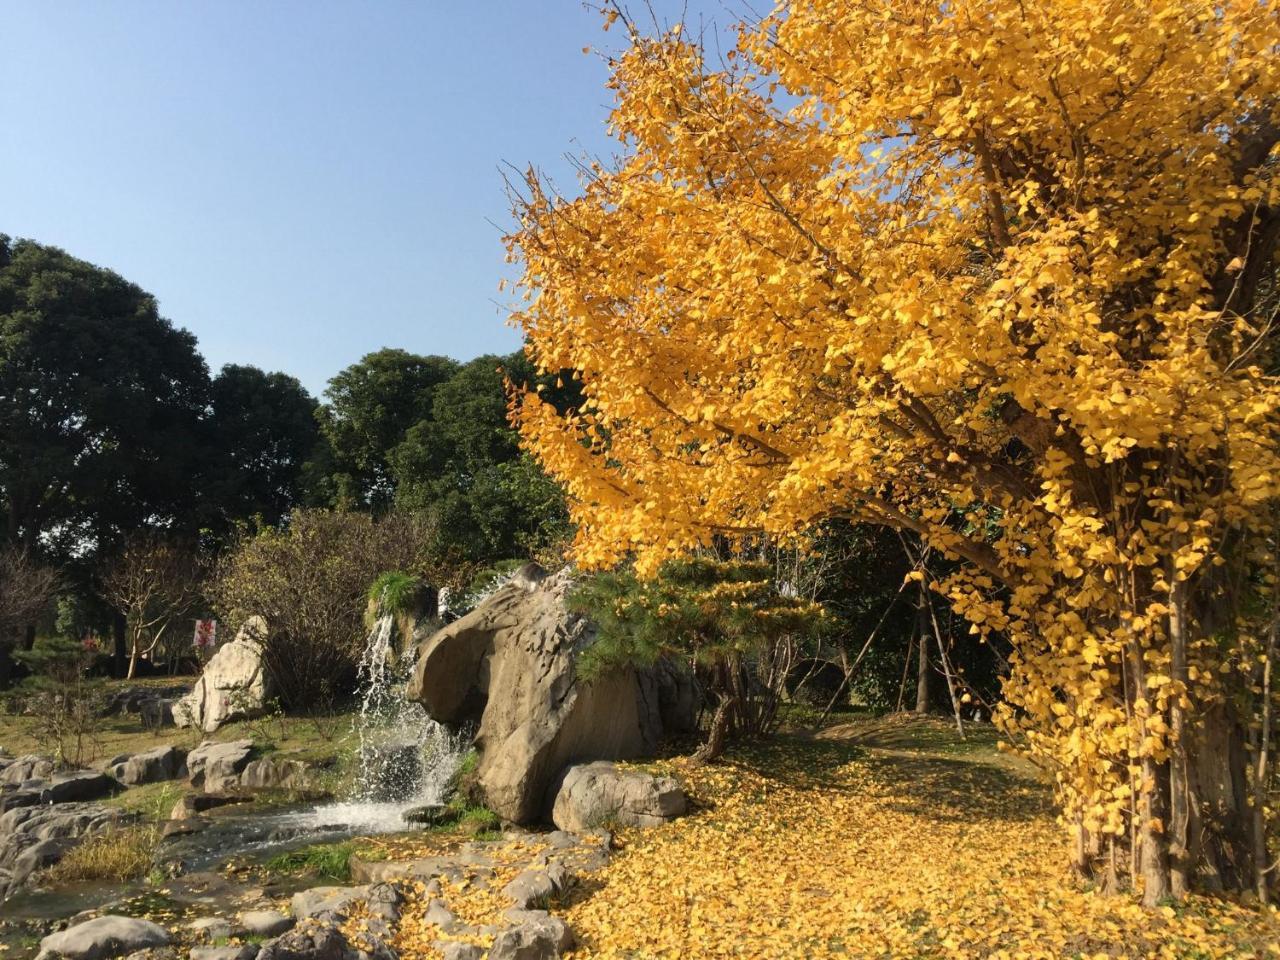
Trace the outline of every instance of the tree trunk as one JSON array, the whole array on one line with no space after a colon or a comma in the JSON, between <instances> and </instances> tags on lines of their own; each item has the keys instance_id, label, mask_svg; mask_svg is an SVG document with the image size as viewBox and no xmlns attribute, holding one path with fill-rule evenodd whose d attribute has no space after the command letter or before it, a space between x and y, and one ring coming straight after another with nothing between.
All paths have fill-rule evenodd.
<instances>
[{"instance_id":1,"label":"tree trunk","mask_svg":"<svg viewBox=\"0 0 1280 960\"><path fill-rule=\"evenodd\" d=\"M130 652L128 666L126 675L126 679L133 679L135 676L141 649L142 639L140 634L135 633L130 644Z\"/></svg>"},{"instance_id":2,"label":"tree trunk","mask_svg":"<svg viewBox=\"0 0 1280 960\"><path fill-rule=\"evenodd\" d=\"M112 674L114 678L122 678L125 673L128 654L125 617L116 612L112 619L113 647Z\"/></svg>"},{"instance_id":3,"label":"tree trunk","mask_svg":"<svg viewBox=\"0 0 1280 960\"><path fill-rule=\"evenodd\" d=\"M724 749L729 721L730 711L733 705L733 698L725 695L718 703L712 719L707 739L691 758L694 763L702 764L717 760L722 754Z\"/></svg>"},{"instance_id":4,"label":"tree trunk","mask_svg":"<svg viewBox=\"0 0 1280 960\"><path fill-rule=\"evenodd\" d=\"M1186 581L1177 579L1176 571L1171 579L1169 625L1169 636L1171 648L1171 673L1173 681L1179 685L1179 691L1170 704L1170 727L1171 753L1169 763L1169 854L1170 894L1179 901L1186 897L1192 883L1189 844L1190 806L1188 791L1187 756L1185 738L1185 719L1182 699L1187 681L1187 626Z\"/></svg>"},{"instance_id":5,"label":"tree trunk","mask_svg":"<svg viewBox=\"0 0 1280 960\"><path fill-rule=\"evenodd\" d=\"M915 713L926 714L930 711L930 662L928 638L929 634L928 613L926 607L925 587L921 584L917 605L916 632L918 638L917 661L917 683Z\"/></svg>"}]
</instances>

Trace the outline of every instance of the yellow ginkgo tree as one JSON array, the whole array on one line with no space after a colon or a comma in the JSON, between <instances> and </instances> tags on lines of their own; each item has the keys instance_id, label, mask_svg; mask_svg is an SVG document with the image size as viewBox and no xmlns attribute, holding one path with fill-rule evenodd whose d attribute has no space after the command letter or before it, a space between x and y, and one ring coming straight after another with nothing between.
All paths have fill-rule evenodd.
<instances>
[{"instance_id":1,"label":"yellow ginkgo tree","mask_svg":"<svg viewBox=\"0 0 1280 960\"><path fill-rule=\"evenodd\" d=\"M1267 812L1275 619L1273 562L1280 480L1276 251L1280 225L1280 8L1276 0L1075 0L795 0L741 31L734 49L710 54L678 27L646 37L615 7L630 42L611 63L617 161L584 164L581 192L564 198L530 173L509 248L524 270L518 323L540 368L575 370L586 400L567 415L528 395L518 411L525 440L572 495L579 561L602 567L633 556L642 572L712 540L788 535L839 516L907 529L961 565L959 573L935 585L981 634L1002 633L1015 647L1000 720L1054 776L1080 868L1115 886L1132 877L1150 903L1194 889L1268 891Z\"/></svg>"}]
</instances>

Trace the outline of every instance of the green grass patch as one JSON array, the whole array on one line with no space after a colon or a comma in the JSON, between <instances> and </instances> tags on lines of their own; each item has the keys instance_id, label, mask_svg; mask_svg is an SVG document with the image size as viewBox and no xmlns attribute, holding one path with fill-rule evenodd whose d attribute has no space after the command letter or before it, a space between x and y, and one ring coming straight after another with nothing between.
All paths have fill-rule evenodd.
<instances>
[{"instance_id":1,"label":"green grass patch","mask_svg":"<svg viewBox=\"0 0 1280 960\"><path fill-rule=\"evenodd\" d=\"M310 876L347 882L351 878L350 859L354 852L354 846L350 841L331 844L319 844L277 854L266 861L263 867L272 872L300 876Z\"/></svg>"}]
</instances>

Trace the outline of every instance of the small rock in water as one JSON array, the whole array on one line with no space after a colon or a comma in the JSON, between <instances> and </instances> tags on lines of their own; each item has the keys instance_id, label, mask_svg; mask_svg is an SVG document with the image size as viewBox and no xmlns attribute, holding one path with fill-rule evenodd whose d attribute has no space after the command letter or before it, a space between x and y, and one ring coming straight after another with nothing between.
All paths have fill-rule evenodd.
<instances>
[{"instance_id":1,"label":"small rock in water","mask_svg":"<svg viewBox=\"0 0 1280 960\"><path fill-rule=\"evenodd\" d=\"M427 804L406 809L401 816L407 823L427 825L440 825L457 819L456 814L443 804Z\"/></svg>"}]
</instances>

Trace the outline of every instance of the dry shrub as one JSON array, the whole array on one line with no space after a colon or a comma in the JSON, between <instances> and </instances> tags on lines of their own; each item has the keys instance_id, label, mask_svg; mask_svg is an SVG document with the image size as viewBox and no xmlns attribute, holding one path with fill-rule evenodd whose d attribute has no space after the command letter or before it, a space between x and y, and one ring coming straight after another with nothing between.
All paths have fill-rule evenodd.
<instances>
[{"instance_id":1,"label":"dry shrub","mask_svg":"<svg viewBox=\"0 0 1280 960\"><path fill-rule=\"evenodd\" d=\"M223 560L211 592L216 608L232 630L255 613L266 618L269 633L265 646L265 662L285 706L294 711L323 708L351 693L365 635L362 618L370 585L385 570L414 570L429 534L420 518L394 513L377 522L366 514L340 511L310 510L296 512L285 530L268 529L241 541Z\"/></svg>"},{"instance_id":2,"label":"dry shrub","mask_svg":"<svg viewBox=\"0 0 1280 960\"><path fill-rule=\"evenodd\" d=\"M146 875L153 865L154 853L161 836L159 823L115 828L88 838L70 850L61 860L46 871L45 876L49 882L58 884L86 881L125 881L137 879Z\"/></svg>"}]
</instances>

